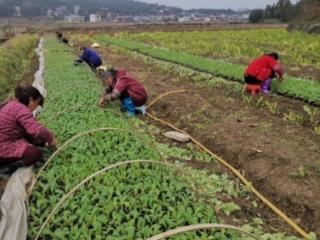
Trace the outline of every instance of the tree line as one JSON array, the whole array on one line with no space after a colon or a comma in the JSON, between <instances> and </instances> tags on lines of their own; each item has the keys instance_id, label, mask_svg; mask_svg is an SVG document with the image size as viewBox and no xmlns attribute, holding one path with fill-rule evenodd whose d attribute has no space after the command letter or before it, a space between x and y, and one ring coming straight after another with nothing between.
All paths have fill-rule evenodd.
<instances>
[{"instance_id":1,"label":"tree line","mask_svg":"<svg viewBox=\"0 0 320 240\"><path fill-rule=\"evenodd\" d=\"M296 20L303 20L310 21L319 19L320 15L320 0L301 0L294 5L290 0L280 0L275 4L271 5L267 5L266 9L256 9L250 12L249 21L252 23L264 22L262 21L273 19L277 20L281 22L290 22Z\"/></svg>"}]
</instances>

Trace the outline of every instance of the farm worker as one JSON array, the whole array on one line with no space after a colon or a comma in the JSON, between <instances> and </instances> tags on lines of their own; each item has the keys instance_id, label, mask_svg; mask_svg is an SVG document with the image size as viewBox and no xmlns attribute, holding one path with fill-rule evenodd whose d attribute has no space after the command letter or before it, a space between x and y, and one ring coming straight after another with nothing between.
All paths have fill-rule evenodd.
<instances>
[{"instance_id":1,"label":"farm worker","mask_svg":"<svg viewBox=\"0 0 320 240\"><path fill-rule=\"evenodd\" d=\"M66 44L70 43L69 42L69 40L63 36L63 34L61 32L57 31L56 34L57 39L62 42Z\"/></svg>"},{"instance_id":2,"label":"farm worker","mask_svg":"<svg viewBox=\"0 0 320 240\"><path fill-rule=\"evenodd\" d=\"M67 38L63 37L62 40L63 43L68 44L69 44L69 40Z\"/></svg>"},{"instance_id":3,"label":"farm worker","mask_svg":"<svg viewBox=\"0 0 320 240\"><path fill-rule=\"evenodd\" d=\"M97 68L102 65L102 61L101 58L98 53L89 48L83 47L81 47L81 51L83 52L79 59L75 61L75 65L81 64L82 62L86 62L89 66L95 70Z\"/></svg>"},{"instance_id":4,"label":"farm worker","mask_svg":"<svg viewBox=\"0 0 320 240\"><path fill-rule=\"evenodd\" d=\"M63 34L61 32L57 31L56 34L56 36L58 40L62 40L63 36Z\"/></svg>"},{"instance_id":5,"label":"farm worker","mask_svg":"<svg viewBox=\"0 0 320 240\"><path fill-rule=\"evenodd\" d=\"M284 73L282 67L278 62L279 56L277 53L271 53L262 56L256 59L252 62L250 63L245 72L245 83L252 85L261 85L261 89L263 93L268 94L270 91L272 80L276 75L281 82L283 79L283 75Z\"/></svg>"},{"instance_id":6,"label":"farm worker","mask_svg":"<svg viewBox=\"0 0 320 240\"><path fill-rule=\"evenodd\" d=\"M44 98L39 91L34 87L29 86L27 87L17 87L15 90L15 99L11 101L6 102L0 106L0 168L7 167L11 173L18 168L30 166L43 159L43 155L41 150L37 147L45 146L46 142L51 150L56 150L56 141L54 135L46 128L39 124L33 115L33 111L39 106L43 105Z\"/></svg>"},{"instance_id":7,"label":"farm worker","mask_svg":"<svg viewBox=\"0 0 320 240\"><path fill-rule=\"evenodd\" d=\"M129 116L136 116L136 111L141 113L145 116L146 110L145 105L147 101L147 94L145 88L133 77L127 74L124 70L120 70L111 69L102 74L103 84L106 88L104 93L99 102L99 106L104 107L106 103L117 99L121 99L120 100L124 108L127 112Z\"/></svg>"}]
</instances>

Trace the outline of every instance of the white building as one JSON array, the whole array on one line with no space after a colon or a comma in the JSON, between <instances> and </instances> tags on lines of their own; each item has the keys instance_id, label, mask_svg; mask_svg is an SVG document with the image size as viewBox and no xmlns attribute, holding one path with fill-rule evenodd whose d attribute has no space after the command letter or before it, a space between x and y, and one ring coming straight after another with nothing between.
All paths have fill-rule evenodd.
<instances>
[{"instance_id":1,"label":"white building","mask_svg":"<svg viewBox=\"0 0 320 240\"><path fill-rule=\"evenodd\" d=\"M248 20L249 19L249 15L251 14L242 14L241 18L244 20Z\"/></svg>"},{"instance_id":2,"label":"white building","mask_svg":"<svg viewBox=\"0 0 320 240\"><path fill-rule=\"evenodd\" d=\"M114 21L114 22L119 23L129 23L134 22L134 17L130 16L119 16L115 18Z\"/></svg>"},{"instance_id":3,"label":"white building","mask_svg":"<svg viewBox=\"0 0 320 240\"><path fill-rule=\"evenodd\" d=\"M70 23L73 22L83 22L85 21L85 17L84 16L74 15L67 15L69 16L65 16L65 21Z\"/></svg>"},{"instance_id":4,"label":"white building","mask_svg":"<svg viewBox=\"0 0 320 240\"><path fill-rule=\"evenodd\" d=\"M53 18L54 15L54 11L50 9L48 9L47 12L47 17L49 18Z\"/></svg>"},{"instance_id":5,"label":"white building","mask_svg":"<svg viewBox=\"0 0 320 240\"><path fill-rule=\"evenodd\" d=\"M80 6L78 5L74 5L73 10L74 8L74 14L77 15L78 15L78 14L80 10Z\"/></svg>"},{"instance_id":6,"label":"white building","mask_svg":"<svg viewBox=\"0 0 320 240\"><path fill-rule=\"evenodd\" d=\"M91 14L90 17L90 23L94 23L101 22L102 18L101 15L97 14Z\"/></svg>"},{"instance_id":7,"label":"white building","mask_svg":"<svg viewBox=\"0 0 320 240\"><path fill-rule=\"evenodd\" d=\"M21 11L21 7L20 6L16 6L14 7L15 13L13 14L17 17L21 17L22 16Z\"/></svg>"},{"instance_id":8,"label":"white building","mask_svg":"<svg viewBox=\"0 0 320 240\"><path fill-rule=\"evenodd\" d=\"M181 23L186 22L190 22L191 21L191 17L180 17L179 19L178 17L178 22Z\"/></svg>"}]
</instances>

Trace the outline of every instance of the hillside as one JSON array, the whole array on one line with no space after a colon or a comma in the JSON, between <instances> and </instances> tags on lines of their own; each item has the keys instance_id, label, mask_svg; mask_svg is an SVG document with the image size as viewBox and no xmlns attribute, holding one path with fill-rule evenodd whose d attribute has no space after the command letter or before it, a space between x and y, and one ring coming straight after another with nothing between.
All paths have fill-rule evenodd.
<instances>
[{"instance_id":1,"label":"hillside","mask_svg":"<svg viewBox=\"0 0 320 240\"><path fill-rule=\"evenodd\" d=\"M86 15L90 13L99 11L101 9L107 9L107 11L111 13L140 15L143 14L155 14L164 11L168 13L174 13L181 12L181 9L177 8L171 7L155 4L150 4L137 1L129 0L45 0L47 1L39 0L0 0L0 17L5 17L13 15L14 11L14 6L20 6L23 15L32 17L35 16L46 15L48 10L49 9L53 10L59 7L65 6L70 13L74 12L74 6L77 5L80 7L79 14Z\"/></svg>"}]
</instances>

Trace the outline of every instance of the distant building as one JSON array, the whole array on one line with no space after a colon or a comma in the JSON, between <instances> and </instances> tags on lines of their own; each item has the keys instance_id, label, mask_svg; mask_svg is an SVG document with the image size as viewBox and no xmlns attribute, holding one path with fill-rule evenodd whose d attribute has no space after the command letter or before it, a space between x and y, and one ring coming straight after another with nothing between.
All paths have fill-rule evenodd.
<instances>
[{"instance_id":1,"label":"distant building","mask_svg":"<svg viewBox=\"0 0 320 240\"><path fill-rule=\"evenodd\" d=\"M80 10L80 6L78 5L74 5L73 10L74 8L74 15L78 15Z\"/></svg>"},{"instance_id":2,"label":"distant building","mask_svg":"<svg viewBox=\"0 0 320 240\"><path fill-rule=\"evenodd\" d=\"M62 17L66 15L67 13L67 8L64 6L60 6L55 9L55 14L54 12L55 17Z\"/></svg>"},{"instance_id":3,"label":"distant building","mask_svg":"<svg viewBox=\"0 0 320 240\"><path fill-rule=\"evenodd\" d=\"M162 19L159 19L163 22L177 22L178 18L174 15L165 15L167 16L163 16Z\"/></svg>"},{"instance_id":4,"label":"distant building","mask_svg":"<svg viewBox=\"0 0 320 240\"><path fill-rule=\"evenodd\" d=\"M249 13L244 13L246 14L242 14L241 18L244 20L248 20L249 18Z\"/></svg>"},{"instance_id":5,"label":"distant building","mask_svg":"<svg viewBox=\"0 0 320 240\"><path fill-rule=\"evenodd\" d=\"M69 16L65 16L65 21L70 23L75 22L83 22L85 21L85 17L84 16L74 15L67 15Z\"/></svg>"},{"instance_id":6,"label":"distant building","mask_svg":"<svg viewBox=\"0 0 320 240\"><path fill-rule=\"evenodd\" d=\"M179 17L178 20L179 23L188 22L192 21L191 20L191 17Z\"/></svg>"},{"instance_id":7,"label":"distant building","mask_svg":"<svg viewBox=\"0 0 320 240\"><path fill-rule=\"evenodd\" d=\"M48 9L47 12L47 17L49 18L53 18L54 16L54 11L50 9Z\"/></svg>"},{"instance_id":8,"label":"distant building","mask_svg":"<svg viewBox=\"0 0 320 240\"><path fill-rule=\"evenodd\" d=\"M14 9L15 13L14 11L14 16L19 17L21 17L22 16L21 11L21 7L19 6L15 6Z\"/></svg>"},{"instance_id":9,"label":"distant building","mask_svg":"<svg viewBox=\"0 0 320 240\"><path fill-rule=\"evenodd\" d=\"M102 20L102 19L101 15L97 14L91 14L90 17L90 23L95 23L103 21Z\"/></svg>"},{"instance_id":10,"label":"distant building","mask_svg":"<svg viewBox=\"0 0 320 240\"><path fill-rule=\"evenodd\" d=\"M134 17L130 16L120 16L116 17L114 21L117 23L127 23L134 22Z\"/></svg>"}]
</instances>

